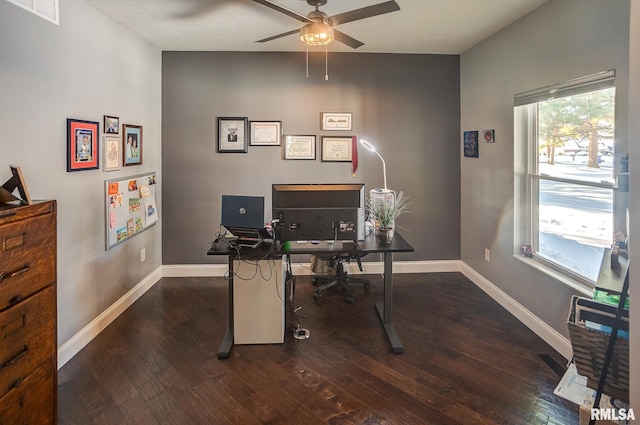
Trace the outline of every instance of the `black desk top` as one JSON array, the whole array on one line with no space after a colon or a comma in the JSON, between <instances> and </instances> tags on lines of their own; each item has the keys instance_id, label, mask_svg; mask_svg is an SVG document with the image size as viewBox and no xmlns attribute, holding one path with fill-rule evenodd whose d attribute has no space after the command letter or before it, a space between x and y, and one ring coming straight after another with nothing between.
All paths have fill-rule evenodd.
<instances>
[{"instance_id":1,"label":"black desk top","mask_svg":"<svg viewBox=\"0 0 640 425\"><path fill-rule=\"evenodd\" d=\"M275 241L275 246L264 242L256 248L240 248L242 253L254 252L258 254L267 254L271 251L272 255L295 254L310 254L329 255L333 253L348 253L352 252L369 253L384 253L413 252L414 249L397 231L391 243L387 244L383 244L372 234L356 244L352 241L336 241L332 243L321 241L317 244L313 244L309 242L300 243L296 241L291 241L282 243ZM229 246L224 241L220 241L215 246L208 250L207 255L232 255L239 254L237 250Z\"/></svg>"}]
</instances>

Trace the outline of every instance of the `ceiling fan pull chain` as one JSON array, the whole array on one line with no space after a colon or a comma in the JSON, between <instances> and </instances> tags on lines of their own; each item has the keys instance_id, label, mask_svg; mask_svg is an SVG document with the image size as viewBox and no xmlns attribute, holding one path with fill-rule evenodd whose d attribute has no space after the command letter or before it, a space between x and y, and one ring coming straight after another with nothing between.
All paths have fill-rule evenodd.
<instances>
[{"instance_id":1,"label":"ceiling fan pull chain","mask_svg":"<svg viewBox=\"0 0 640 425\"><path fill-rule=\"evenodd\" d=\"M309 75L309 60L308 62L309 54L309 48L307 44L306 49L306 76L308 79Z\"/></svg>"},{"instance_id":2,"label":"ceiling fan pull chain","mask_svg":"<svg viewBox=\"0 0 640 425\"><path fill-rule=\"evenodd\" d=\"M327 45L325 45L325 79L327 82L329 78L328 73L328 52Z\"/></svg>"}]
</instances>

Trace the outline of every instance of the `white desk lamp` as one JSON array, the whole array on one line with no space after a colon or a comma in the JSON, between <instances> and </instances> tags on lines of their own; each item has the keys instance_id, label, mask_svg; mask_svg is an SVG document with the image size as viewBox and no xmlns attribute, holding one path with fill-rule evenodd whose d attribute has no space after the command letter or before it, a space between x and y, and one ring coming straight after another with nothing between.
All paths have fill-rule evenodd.
<instances>
[{"instance_id":1,"label":"white desk lamp","mask_svg":"<svg viewBox=\"0 0 640 425\"><path fill-rule=\"evenodd\" d=\"M360 139L360 143L368 150L372 152L376 153L381 160L383 165L384 185L384 189L371 189L369 192L369 198L372 203L376 203L383 202L387 204L391 205L395 204L395 193L393 190L389 190L387 187L386 165L382 156L378 152L374 145L368 141L364 139ZM374 230L377 235L378 233L378 225L375 219L373 219Z\"/></svg>"},{"instance_id":2,"label":"white desk lamp","mask_svg":"<svg viewBox=\"0 0 640 425\"><path fill-rule=\"evenodd\" d=\"M383 165L384 185L384 191L387 191L387 181L386 170L386 166L385 162L383 158L377 151L376 147L368 141L364 139L360 139L360 142L362 146L363 146L370 151L376 153L381 160Z\"/></svg>"}]
</instances>

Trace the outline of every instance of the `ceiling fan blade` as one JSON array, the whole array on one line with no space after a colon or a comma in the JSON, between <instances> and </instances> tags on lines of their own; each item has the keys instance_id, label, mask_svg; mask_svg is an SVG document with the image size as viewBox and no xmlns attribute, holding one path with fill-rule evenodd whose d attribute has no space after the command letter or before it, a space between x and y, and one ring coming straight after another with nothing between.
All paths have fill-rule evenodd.
<instances>
[{"instance_id":1,"label":"ceiling fan blade","mask_svg":"<svg viewBox=\"0 0 640 425\"><path fill-rule=\"evenodd\" d=\"M308 18L293 11L278 5L269 0L252 0L255 2L282 13L293 18L298 20L304 23L309 23L314 22Z\"/></svg>"},{"instance_id":2,"label":"ceiling fan blade","mask_svg":"<svg viewBox=\"0 0 640 425\"><path fill-rule=\"evenodd\" d=\"M390 0L382 3L350 11L330 17L329 20L334 26L358 20L367 18L392 12L400 10L399 6L395 0Z\"/></svg>"},{"instance_id":3,"label":"ceiling fan blade","mask_svg":"<svg viewBox=\"0 0 640 425\"><path fill-rule=\"evenodd\" d=\"M340 42L354 49L356 49L361 46L365 44L364 43L339 31L334 28L334 34L335 40Z\"/></svg>"},{"instance_id":4,"label":"ceiling fan blade","mask_svg":"<svg viewBox=\"0 0 640 425\"><path fill-rule=\"evenodd\" d=\"M297 33L299 34L301 30L298 29L276 35L263 39L255 41L258 43L262 43L266 42Z\"/></svg>"}]
</instances>

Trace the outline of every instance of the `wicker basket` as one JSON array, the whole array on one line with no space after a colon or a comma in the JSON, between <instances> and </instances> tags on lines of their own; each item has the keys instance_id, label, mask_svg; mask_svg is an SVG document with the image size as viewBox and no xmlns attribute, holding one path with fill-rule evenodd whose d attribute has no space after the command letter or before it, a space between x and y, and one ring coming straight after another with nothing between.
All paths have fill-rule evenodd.
<instances>
[{"instance_id":1,"label":"wicker basket","mask_svg":"<svg viewBox=\"0 0 640 425\"><path fill-rule=\"evenodd\" d=\"M588 328L580 323L576 323L575 313L577 296L573 296L571 302L571 308L568 320L568 328L572 345L574 360L578 373L583 376L587 377L587 386L593 389L597 389L604 360L610 337L610 334L597 330ZM629 339L618 337L615 344L603 393L625 402L629 403Z\"/></svg>"}]
</instances>

